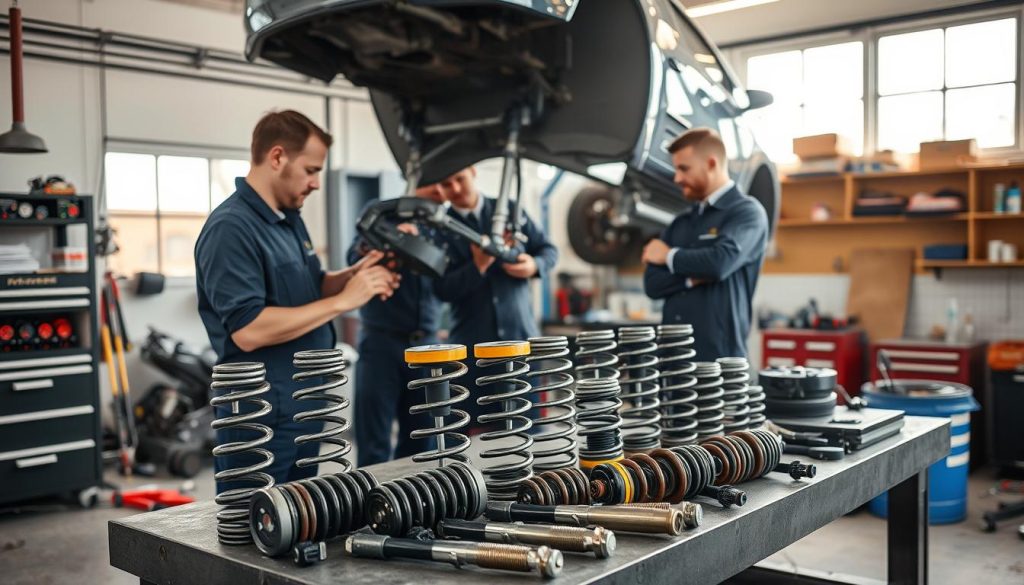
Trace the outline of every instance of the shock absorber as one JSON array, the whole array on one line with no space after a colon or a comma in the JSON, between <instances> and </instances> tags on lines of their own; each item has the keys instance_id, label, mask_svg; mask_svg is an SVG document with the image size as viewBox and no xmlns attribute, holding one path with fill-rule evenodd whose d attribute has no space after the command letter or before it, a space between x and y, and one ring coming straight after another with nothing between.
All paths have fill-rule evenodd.
<instances>
[{"instance_id":1,"label":"shock absorber","mask_svg":"<svg viewBox=\"0 0 1024 585\"><path fill-rule=\"evenodd\" d=\"M262 447L273 438L273 430L266 425L254 422L272 411L271 403L260 397L272 389L265 379L266 372L264 364L253 362L219 364L215 366L212 375L211 389L214 395L210 402L215 409L223 407L229 409L229 414L215 419L211 425L215 431L232 429L249 432L254 437L248 440L237 440L215 446L213 450L214 457L234 455L249 455L248 459L258 459L255 463L242 467L221 470L214 475L217 482L245 482L245 486L226 490L216 495L215 502L222 507L217 514L218 539L222 544L239 545L252 542L248 521L248 502L253 492L260 487L270 487L274 485L274 478L262 470L273 464L274 454ZM250 406L243 411L242 404Z\"/></svg>"},{"instance_id":2,"label":"shock absorber","mask_svg":"<svg viewBox=\"0 0 1024 585\"><path fill-rule=\"evenodd\" d=\"M311 442L326 443L333 446L332 450L326 453L297 460L295 466L302 467L329 462L340 464L343 471L348 471L353 467L346 457L352 448L352 444L341 436L350 428L350 423L339 414L351 404L347 398L331 391L343 387L349 380L343 373L346 367L342 350L337 349L299 351L293 355L293 366L299 371L293 375L293 381L306 382L312 379L323 379L322 383L300 389L293 393L292 398L298 401L314 401L326 403L323 407L311 409L295 414L293 418L294 422L322 421L324 426L322 431L295 437L295 444L300 445Z\"/></svg>"},{"instance_id":3,"label":"shock absorber","mask_svg":"<svg viewBox=\"0 0 1024 585\"><path fill-rule=\"evenodd\" d=\"M655 534L680 535L685 525L683 512L674 508L657 508L614 506L589 506L585 505L545 506L507 502L488 502L485 514L488 519L500 522L518 522L569 525L582 527L593 526L601 526L609 530Z\"/></svg>"},{"instance_id":4,"label":"shock absorber","mask_svg":"<svg viewBox=\"0 0 1024 585\"><path fill-rule=\"evenodd\" d=\"M622 420L619 412L622 402L620 398L619 371L616 366L619 358L612 352L617 348L613 331L609 330L581 332L577 338L576 366L577 376L576 401L578 433L585 441L579 448L580 466L586 470L603 461L621 459L623 455L623 444L621 433Z\"/></svg>"},{"instance_id":5,"label":"shock absorber","mask_svg":"<svg viewBox=\"0 0 1024 585\"><path fill-rule=\"evenodd\" d=\"M433 428L413 430L410 435L412 439L436 438L436 448L413 456L413 461L418 463L436 461L443 466L445 458L457 461L466 461L466 456L462 453L470 447L470 437L457 431L469 425L470 416L466 411L451 407L469 398L469 392L465 387L451 382L467 373L468 369L462 361L468 356L465 345L422 345L405 350L405 359L410 368L422 368L430 372L427 377L411 381L408 385L409 390L423 389L425 393L425 403L410 408L410 414L428 413L434 420ZM453 417L450 421L446 421L446 417Z\"/></svg>"},{"instance_id":6,"label":"shock absorber","mask_svg":"<svg viewBox=\"0 0 1024 585\"><path fill-rule=\"evenodd\" d=\"M488 494L484 478L480 471L462 462L456 462L382 483L372 489L368 497L368 514L369 526L375 533L393 536L407 536L414 528L421 527L435 530L438 522L444 519L475 519L483 513Z\"/></svg>"},{"instance_id":7,"label":"shock absorber","mask_svg":"<svg viewBox=\"0 0 1024 585\"><path fill-rule=\"evenodd\" d=\"M692 346L694 342L692 325L684 324L658 326L659 361L661 390L662 433L661 442L666 447L695 443L697 439L697 407L695 403L699 395L694 388L698 379L693 375L697 367L692 360L697 353Z\"/></svg>"},{"instance_id":8,"label":"shock absorber","mask_svg":"<svg viewBox=\"0 0 1024 585\"><path fill-rule=\"evenodd\" d=\"M550 525L530 525L517 523L484 522L461 520L444 520L438 524L438 535L443 538L456 538L462 540L522 545L549 546L565 552L593 553L597 558L608 558L613 554L616 546L615 533L602 527L591 528Z\"/></svg>"},{"instance_id":9,"label":"shock absorber","mask_svg":"<svg viewBox=\"0 0 1024 585\"><path fill-rule=\"evenodd\" d=\"M529 338L531 353L525 360L530 364L533 393L536 397L532 417L535 430L533 452L534 458L533 471L537 473L575 467L578 463L576 432L577 434L574 382L572 361L569 357L569 340L563 336Z\"/></svg>"},{"instance_id":10,"label":"shock absorber","mask_svg":"<svg viewBox=\"0 0 1024 585\"><path fill-rule=\"evenodd\" d=\"M723 433L724 405L722 383L723 383L721 365L716 362L697 362L695 374L698 381L694 388L698 394L696 403L698 410L697 417L697 433L699 441Z\"/></svg>"},{"instance_id":11,"label":"shock absorber","mask_svg":"<svg viewBox=\"0 0 1024 585\"><path fill-rule=\"evenodd\" d=\"M645 452L660 446L661 428L661 418L659 393L660 389L656 338L654 327L644 326L642 327L622 327L618 329L620 384L622 389L621 398L624 404L621 414L623 420L622 431L625 452Z\"/></svg>"},{"instance_id":12,"label":"shock absorber","mask_svg":"<svg viewBox=\"0 0 1024 585\"><path fill-rule=\"evenodd\" d=\"M725 433L748 429L750 423L749 390L749 365L745 357L724 357L716 360L721 366L723 382L722 386L723 394L723 429Z\"/></svg>"},{"instance_id":13,"label":"shock absorber","mask_svg":"<svg viewBox=\"0 0 1024 585\"><path fill-rule=\"evenodd\" d=\"M534 422L527 416L533 405L528 397L532 390L532 385L521 377L529 372L529 365L525 359L530 353L530 343L521 341L497 341L474 345L474 356L478 359L477 364L481 369L493 368L500 371L477 378L476 383L481 392L494 392L477 398L477 403L485 408L494 405L500 405L500 411L480 414L477 419L480 425L493 425L493 429L480 434L479 439L486 444L501 440L501 446L485 449L480 452L481 460L498 460L483 469L489 497L495 500L514 500L521 482L532 476L533 455L530 450L535 439L528 433Z\"/></svg>"}]
</instances>

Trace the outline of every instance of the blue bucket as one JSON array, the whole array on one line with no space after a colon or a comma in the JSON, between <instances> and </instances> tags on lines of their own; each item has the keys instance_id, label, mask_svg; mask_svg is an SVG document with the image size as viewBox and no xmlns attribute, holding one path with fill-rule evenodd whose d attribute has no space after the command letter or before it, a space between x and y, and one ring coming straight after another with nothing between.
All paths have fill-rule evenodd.
<instances>
[{"instance_id":1,"label":"blue bucket","mask_svg":"<svg viewBox=\"0 0 1024 585\"><path fill-rule=\"evenodd\" d=\"M970 387L961 384L921 380L894 380L895 392L891 391L885 382L867 383L862 386L861 395L871 407L887 409L903 410L909 415L948 418L951 423L950 452L945 458L930 466L928 472L929 519L931 524L945 524L963 521L967 514L967 486L970 440L970 413L980 408ZM887 494L883 493L869 503L869 511L881 517L887 516Z\"/></svg>"}]
</instances>

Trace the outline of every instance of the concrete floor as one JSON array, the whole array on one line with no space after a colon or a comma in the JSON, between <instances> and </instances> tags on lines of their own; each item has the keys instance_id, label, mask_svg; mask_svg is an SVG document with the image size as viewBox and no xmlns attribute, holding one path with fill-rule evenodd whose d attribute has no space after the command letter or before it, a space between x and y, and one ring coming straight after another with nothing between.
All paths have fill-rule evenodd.
<instances>
[{"instance_id":1,"label":"concrete floor","mask_svg":"<svg viewBox=\"0 0 1024 585\"><path fill-rule=\"evenodd\" d=\"M107 521L135 512L111 507L108 494L106 503L92 510L82 510L75 505L49 501L0 511L0 574L8 585L74 583L137 584L137 578L108 565ZM932 527L930 534L930 581L936 585L969 583L1002 584L1024 584L1024 543L1015 534L1019 521L1006 523L994 534L980 533L978 523L983 511L994 508L1000 498L1011 501L1015 498L993 497L986 494L994 479L990 474L978 472L970 480L969 520L960 524ZM823 571L880 579L885 578L885 522L862 510L836 521L769 558L767 562L792 569ZM112 475L109 480L121 484L124 489L135 489L156 483L163 487L181 487L181 480L134 478L130 482ZM201 499L213 498L212 469L206 469L196 478L194 496Z\"/></svg>"}]
</instances>

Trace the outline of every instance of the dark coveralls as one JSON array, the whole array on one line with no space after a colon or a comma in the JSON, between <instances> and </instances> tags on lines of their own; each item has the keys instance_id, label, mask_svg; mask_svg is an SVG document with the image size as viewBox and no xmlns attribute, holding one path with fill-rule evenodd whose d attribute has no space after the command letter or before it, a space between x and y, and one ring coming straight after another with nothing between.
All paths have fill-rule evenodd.
<instances>
[{"instance_id":1,"label":"dark coveralls","mask_svg":"<svg viewBox=\"0 0 1024 585\"><path fill-rule=\"evenodd\" d=\"M661 239L671 248L679 248L671 258L672 266L647 265L644 276L644 290L652 299L664 299L663 324L692 324L697 361L712 361L720 357L745 357L752 312L751 301L757 282L767 242L768 224L766 212L761 204L733 187L701 212L699 206L694 206L677 216L661 235ZM692 287L690 279L699 279L709 281Z\"/></svg>"},{"instance_id":2,"label":"dark coveralls","mask_svg":"<svg viewBox=\"0 0 1024 585\"><path fill-rule=\"evenodd\" d=\"M432 421L428 415L422 414L414 417L408 413L410 406L424 402L423 391L415 392L406 389L409 382L422 376L424 372L406 367L404 352L409 347L436 343L440 316L440 303L434 293L432 280L403 268L401 285L386 302L376 297L360 309L361 325L358 348L359 360L356 370L355 413L355 427L359 467L398 458L407 457L433 448L433 440L411 439L408 434L413 430L432 427ZM357 236L348 250L348 263L353 264L363 255L362 238ZM418 225L421 234L433 240L438 239L435 230L428 226ZM396 417L399 425L397 445L392 449L391 440L392 426Z\"/></svg>"},{"instance_id":3,"label":"dark coveralls","mask_svg":"<svg viewBox=\"0 0 1024 585\"><path fill-rule=\"evenodd\" d=\"M291 398L293 391L317 381L293 382L293 353L302 350L334 348L336 339L333 325L325 324L292 341L247 352L241 351L230 335L252 322L265 307L298 307L320 299L324 273L298 210L288 210L279 215L241 177L236 179L236 191L211 213L199 236L195 251L196 273L199 312L220 363L255 361L265 363L271 391L261 396L273 406L272 412L260 421L274 429L273 440L264 447L274 453L275 463L265 471L281 483L316 475L317 465L297 469L294 464L297 459L316 455L320 447L316 441L298 447L294 441L297 436L323 430L323 422L293 423L293 414L325 405L317 401L296 401ZM215 458L215 471L240 467L259 461L257 457L245 453ZM253 432L234 428L217 431L218 443L251 440L256 436ZM218 493L240 484L218 482ZM227 408L217 408L217 418L230 415ZM250 405L244 405L241 412L254 410Z\"/></svg>"},{"instance_id":4,"label":"dark coveralls","mask_svg":"<svg viewBox=\"0 0 1024 585\"><path fill-rule=\"evenodd\" d=\"M481 374L472 357L475 343L503 340L526 340L539 335L539 329L533 314L529 280L512 277L505 273L499 261L494 262L482 275L473 262L469 243L448 233L444 237L450 261L446 274L435 282L435 291L440 299L451 304L452 322L449 342L468 346L470 371L457 382L470 390L471 397L457 406L473 415L473 423L481 411L475 400L481 395L474 382ZM551 270L557 262L558 252L540 228L524 213L520 230L527 239L524 252L534 257L538 268L537 278ZM472 212L465 218L453 208L448 211L451 216L477 231L489 231L496 201L481 195L484 201L478 219Z\"/></svg>"}]
</instances>

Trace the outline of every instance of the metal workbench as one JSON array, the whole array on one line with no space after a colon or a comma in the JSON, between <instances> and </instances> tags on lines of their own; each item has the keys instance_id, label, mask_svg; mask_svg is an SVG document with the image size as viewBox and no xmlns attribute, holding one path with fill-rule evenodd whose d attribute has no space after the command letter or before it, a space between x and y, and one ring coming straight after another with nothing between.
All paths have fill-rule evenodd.
<instances>
[{"instance_id":1,"label":"metal workbench","mask_svg":"<svg viewBox=\"0 0 1024 585\"><path fill-rule=\"evenodd\" d=\"M749 497L743 508L721 509L717 503L698 497L704 508L703 525L676 538L619 534L617 551L612 558L601 560L569 553L559 583L719 583L856 508L885 491L889 490L888 553L889 582L898 583L925 583L927 579L927 467L949 451L949 423L946 419L907 417L902 433L836 462L817 462L817 478L797 482L777 472L742 485ZM230 583L279 584L358 584L486 581L491 584L542 582L537 576L418 562L356 559L345 556L342 537L328 543L328 560L310 568L297 568L287 559L264 558L254 546L232 547L217 543L214 502L208 501L111 521L109 525L110 564L138 576L143 584ZM421 468L409 459L370 467L379 480L388 480ZM774 577L758 567L756 577L761 583ZM801 576L801 583L821 582Z\"/></svg>"}]
</instances>

